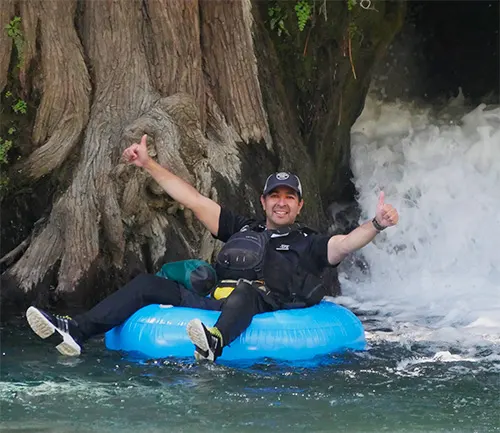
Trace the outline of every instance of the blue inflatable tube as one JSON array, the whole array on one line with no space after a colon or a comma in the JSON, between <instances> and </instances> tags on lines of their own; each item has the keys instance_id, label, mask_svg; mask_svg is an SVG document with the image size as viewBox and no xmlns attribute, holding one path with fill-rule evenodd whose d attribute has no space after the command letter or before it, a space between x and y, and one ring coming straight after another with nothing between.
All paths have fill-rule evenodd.
<instances>
[{"instance_id":1,"label":"blue inflatable tube","mask_svg":"<svg viewBox=\"0 0 500 433\"><path fill-rule=\"evenodd\" d=\"M342 352L346 350L364 350L366 345L363 326L357 317L349 310L331 302L324 301L315 306L301 309L285 310L260 314L254 317L251 324L243 334L229 346L224 349L221 360L246 360L264 358L293 361L310 359L316 356ZM186 326L191 319L198 318L208 326L213 326L221 312L160 305L149 305L136 312L122 325L106 332L105 341L107 349L138 353L149 359L176 357L193 357L194 347L187 335Z\"/></svg>"}]
</instances>

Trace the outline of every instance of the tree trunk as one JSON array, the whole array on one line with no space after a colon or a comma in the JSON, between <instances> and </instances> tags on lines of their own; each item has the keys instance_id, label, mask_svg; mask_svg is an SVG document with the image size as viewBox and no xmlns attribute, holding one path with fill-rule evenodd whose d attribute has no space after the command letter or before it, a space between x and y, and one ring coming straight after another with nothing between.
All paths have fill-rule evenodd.
<instances>
[{"instance_id":1,"label":"tree trunk","mask_svg":"<svg viewBox=\"0 0 500 433\"><path fill-rule=\"evenodd\" d=\"M166 260L197 256L209 260L218 246L188 211L172 201L142 170L120 163L122 150L147 132L149 151L159 162L215 200L245 214L259 212L258 196L268 173L278 169L294 170L302 177L306 192L306 222L324 229L328 223L323 210L331 199L339 196L350 180L348 131L361 106L368 86L370 69L398 28L402 7L398 4L389 12L382 1L378 12L364 26L371 44L367 48L353 42L357 49L357 80L351 75L352 63L343 50L349 17L346 2L313 2L325 8L327 21L312 20L304 33L292 29L296 18L288 16L289 36L281 39L268 27L266 2L198 0L66 0L63 8L58 0L3 1L0 19L7 23L15 13L21 15L24 41L23 60L18 70L14 60L10 61L9 74L36 108L30 143L32 151L12 167L19 185L35 187L49 180L55 187L50 206L36 211L38 217L47 216L25 242L29 247L4 271L3 279L24 302L45 295L51 285L57 298L64 300L100 298L130 276L133 263L153 272ZM0 36L0 59L11 59L11 45L4 35ZM4 62L0 62L0 90L10 78ZM3 199L4 203L20 191L13 190ZM16 209L1 210L10 219ZM391 28L381 35L375 32L384 26Z\"/></svg>"}]
</instances>

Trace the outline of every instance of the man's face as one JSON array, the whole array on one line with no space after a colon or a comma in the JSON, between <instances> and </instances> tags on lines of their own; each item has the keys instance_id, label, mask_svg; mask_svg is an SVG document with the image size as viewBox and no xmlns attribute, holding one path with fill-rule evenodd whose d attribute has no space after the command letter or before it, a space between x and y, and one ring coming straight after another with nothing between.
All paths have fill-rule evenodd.
<instances>
[{"instance_id":1,"label":"man's face","mask_svg":"<svg viewBox=\"0 0 500 433\"><path fill-rule=\"evenodd\" d=\"M261 196L261 201L266 217L266 226L270 229L274 229L293 224L303 205L303 200L299 200L297 192L290 188L286 187L277 187L265 196Z\"/></svg>"}]
</instances>

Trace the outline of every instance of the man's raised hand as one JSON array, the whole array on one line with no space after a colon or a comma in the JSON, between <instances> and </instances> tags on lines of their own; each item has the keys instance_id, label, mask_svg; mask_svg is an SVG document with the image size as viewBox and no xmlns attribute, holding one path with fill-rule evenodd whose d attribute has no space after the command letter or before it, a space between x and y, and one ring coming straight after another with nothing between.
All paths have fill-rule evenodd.
<instances>
[{"instance_id":1,"label":"man's raised hand","mask_svg":"<svg viewBox=\"0 0 500 433\"><path fill-rule=\"evenodd\" d=\"M393 226L397 224L399 219L399 216L397 211L391 204L385 203L384 198L385 200L385 195L382 190L380 193L376 211L376 215L375 217L380 226L384 227L388 227Z\"/></svg>"},{"instance_id":2,"label":"man's raised hand","mask_svg":"<svg viewBox=\"0 0 500 433\"><path fill-rule=\"evenodd\" d=\"M147 149L147 136L146 134L142 136L140 143L134 143L130 146L124 150L122 157L124 161L130 164L133 164L139 167L144 167L150 158Z\"/></svg>"}]
</instances>

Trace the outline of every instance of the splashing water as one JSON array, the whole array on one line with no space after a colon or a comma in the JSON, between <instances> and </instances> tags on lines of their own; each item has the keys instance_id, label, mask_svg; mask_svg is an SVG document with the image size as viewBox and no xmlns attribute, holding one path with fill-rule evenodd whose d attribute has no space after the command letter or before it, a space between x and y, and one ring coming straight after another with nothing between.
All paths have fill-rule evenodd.
<instances>
[{"instance_id":1,"label":"splashing water","mask_svg":"<svg viewBox=\"0 0 500 433\"><path fill-rule=\"evenodd\" d=\"M455 99L444 112L434 114L430 110L399 103L383 103L368 97L364 110L352 129L352 167L363 222L373 216L380 189L385 190L386 202L393 204L401 214L398 227L389 229L361 251L370 269L370 276L357 275L353 277L352 272L341 273L344 295L343 302L358 309L375 311L378 318L393 329L392 338L399 340L438 342L453 345L469 353L479 346L497 347L493 351L499 354L500 330L500 108L487 108L484 104L454 120L460 108Z\"/></svg>"}]
</instances>

